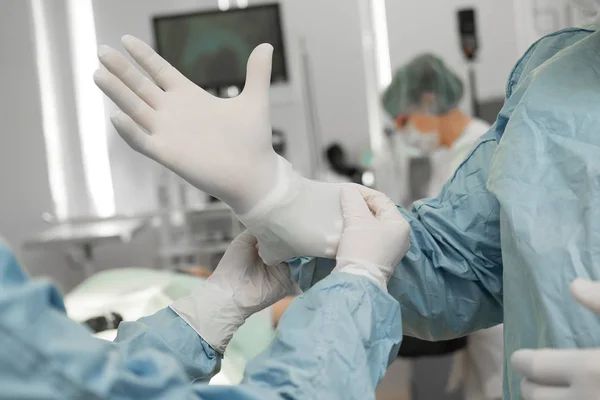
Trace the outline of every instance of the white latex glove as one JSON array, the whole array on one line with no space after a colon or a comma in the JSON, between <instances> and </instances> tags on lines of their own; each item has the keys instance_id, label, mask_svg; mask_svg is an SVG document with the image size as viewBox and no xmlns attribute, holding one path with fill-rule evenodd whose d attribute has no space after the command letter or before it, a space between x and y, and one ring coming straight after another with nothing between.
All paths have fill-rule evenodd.
<instances>
[{"instance_id":1,"label":"white latex glove","mask_svg":"<svg viewBox=\"0 0 600 400\"><path fill-rule=\"evenodd\" d=\"M372 280L386 291L387 284L396 267L409 250L410 244L410 227L391 200L381 193L357 186L342 188L341 202L343 221L343 231L336 258L337 262L334 272L344 272L364 276Z\"/></svg>"},{"instance_id":2,"label":"white latex glove","mask_svg":"<svg viewBox=\"0 0 600 400\"><path fill-rule=\"evenodd\" d=\"M523 377L520 389L525 400L573 400L600 399L600 349L542 349L540 350L521 350L514 353L512 357L512 365ZM573 282L571 286L571 292L574 298L588 309L600 315L600 282L592 282L580 279Z\"/></svg>"},{"instance_id":3,"label":"white latex glove","mask_svg":"<svg viewBox=\"0 0 600 400\"><path fill-rule=\"evenodd\" d=\"M248 60L247 80L244 90L238 97L230 99L216 98L191 82L157 54L145 43L131 36L124 36L122 41L126 50L154 81L147 78L121 54L108 46L101 46L98 53L100 61L106 68L96 71L94 78L97 85L122 111L112 116L111 121L122 138L134 149L170 169L199 189L220 199L231 206L241 221L258 238L261 257L271 266L295 256L315 256L332 258L335 254L341 228L341 214L339 206L339 185L317 183L300 177L286 160L278 156L273 150L269 94L272 55L273 49L268 43L258 46Z\"/></svg>"},{"instance_id":4,"label":"white latex glove","mask_svg":"<svg viewBox=\"0 0 600 400\"><path fill-rule=\"evenodd\" d=\"M233 335L248 317L272 305L291 293L293 286L288 265L269 267L264 264L258 255L256 247L257 241L250 233L244 232L232 242L215 271L202 287L190 295L175 302L171 308L195 330L198 334L218 352L223 353Z\"/></svg>"}]
</instances>

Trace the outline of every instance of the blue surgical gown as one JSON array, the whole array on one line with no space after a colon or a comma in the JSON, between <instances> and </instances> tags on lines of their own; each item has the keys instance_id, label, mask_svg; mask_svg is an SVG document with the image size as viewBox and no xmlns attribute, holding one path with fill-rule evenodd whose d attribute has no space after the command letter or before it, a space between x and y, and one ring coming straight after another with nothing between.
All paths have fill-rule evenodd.
<instances>
[{"instance_id":1,"label":"blue surgical gown","mask_svg":"<svg viewBox=\"0 0 600 400\"><path fill-rule=\"evenodd\" d=\"M576 277L600 280L600 32L596 33L598 26L563 30L543 38L533 45L518 62L508 81L505 104L492 128L482 137L437 198L416 202L410 211L399 209L411 225L411 249L395 272L388 290L401 304L404 332L409 335L431 340L457 337L504 322L505 326L505 366L504 399L520 399L520 377L506 362L517 348L573 348L600 347L600 318L579 305L569 294L569 285ZM304 289L329 273L334 263L327 260L312 260L304 258L293 261L294 275Z\"/></svg>"},{"instance_id":2,"label":"blue surgical gown","mask_svg":"<svg viewBox=\"0 0 600 400\"><path fill-rule=\"evenodd\" d=\"M48 282L29 280L9 250L0 243L0 399L232 399L374 399L374 388L383 375L401 340L400 306L393 298L365 278L342 273L333 274L293 303L282 319L272 346L248 364L243 384L237 386L221 387L191 382L207 380L218 371L221 357L170 309L165 309L152 316L133 322L122 322L115 343L94 338L89 330L66 317L62 300L56 289Z\"/></svg>"}]
</instances>

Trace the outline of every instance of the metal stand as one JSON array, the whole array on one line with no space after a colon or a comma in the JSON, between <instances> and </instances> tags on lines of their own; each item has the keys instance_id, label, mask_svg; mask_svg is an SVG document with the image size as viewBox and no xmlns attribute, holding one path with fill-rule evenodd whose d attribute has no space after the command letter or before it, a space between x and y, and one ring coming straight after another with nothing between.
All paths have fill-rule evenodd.
<instances>
[{"instance_id":1,"label":"metal stand","mask_svg":"<svg viewBox=\"0 0 600 400\"><path fill-rule=\"evenodd\" d=\"M63 253L69 266L75 269L82 270L86 277L92 276L96 269L94 262L94 247L109 242L129 243L135 235L145 228L150 220L147 216L127 219L104 219L73 221L58 224L36 235L25 242L25 249L49 249Z\"/></svg>"}]
</instances>

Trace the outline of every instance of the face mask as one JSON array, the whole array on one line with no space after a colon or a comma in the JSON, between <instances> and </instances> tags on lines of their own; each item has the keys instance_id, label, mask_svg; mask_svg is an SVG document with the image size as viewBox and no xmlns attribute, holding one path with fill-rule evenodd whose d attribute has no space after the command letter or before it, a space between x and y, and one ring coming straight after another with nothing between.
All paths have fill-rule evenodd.
<instances>
[{"instance_id":1,"label":"face mask","mask_svg":"<svg viewBox=\"0 0 600 400\"><path fill-rule=\"evenodd\" d=\"M409 124L404 130L404 140L409 146L413 147L426 154L432 153L436 151L440 145L440 136L438 132L431 132L423 133L417 130L413 125Z\"/></svg>"}]
</instances>

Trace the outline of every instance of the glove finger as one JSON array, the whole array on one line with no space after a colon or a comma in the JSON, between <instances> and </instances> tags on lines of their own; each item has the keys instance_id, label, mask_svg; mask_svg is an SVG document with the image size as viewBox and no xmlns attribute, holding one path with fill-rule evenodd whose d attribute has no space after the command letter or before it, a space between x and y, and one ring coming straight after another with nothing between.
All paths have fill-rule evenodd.
<instances>
[{"instance_id":1,"label":"glove finger","mask_svg":"<svg viewBox=\"0 0 600 400\"><path fill-rule=\"evenodd\" d=\"M271 80L272 65L273 47L269 44L262 44L255 48L249 58L247 66L247 73L245 86L243 94L251 96L255 101L259 101L264 103L268 103Z\"/></svg>"},{"instance_id":2,"label":"glove finger","mask_svg":"<svg viewBox=\"0 0 600 400\"><path fill-rule=\"evenodd\" d=\"M143 154L150 156L153 154L153 144L151 136L146 133L128 116L120 111L111 116L111 121L117 132L130 147Z\"/></svg>"},{"instance_id":3,"label":"glove finger","mask_svg":"<svg viewBox=\"0 0 600 400\"><path fill-rule=\"evenodd\" d=\"M96 84L123 112L129 116L139 125L148 131L152 131L153 119L155 112L151 107L134 93L121 81L111 73L105 69L101 68L94 73L94 80Z\"/></svg>"},{"instance_id":4,"label":"glove finger","mask_svg":"<svg viewBox=\"0 0 600 400\"><path fill-rule=\"evenodd\" d=\"M529 381L540 384L553 385L563 385L567 386L571 383L573 370L577 368L578 350L556 349L542 349L540 350L521 350L514 353L511 359L512 366L516 369Z\"/></svg>"},{"instance_id":5,"label":"glove finger","mask_svg":"<svg viewBox=\"0 0 600 400\"><path fill-rule=\"evenodd\" d=\"M369 207L375 212L376 218L381 220L400 221L405 221L394 203L385 195L381 194L372 198L368 202Z\"/></svg>"},{"instance_id":6,"label":"glove finger","mask_svg":"<svg viewBox=\"0 0 600 400\"><path fill-rule=\"evenodd\" d=\"M234 239L233 243L235 243L242 246L255 249L258 243L258 242L257 238L248 231L245 231L240 234Z\"/></svg>"},{"instance_id":7,"label":"glove finger","mask_svg":"<svg viewBox=\"0 0 600 400\"><path fill-rule=\"evenodd\" d=\"M122 39L122 43L127 51L134 59L150 76L159 86L166 90L170 90L174 88L186 85L191 83L188 79L183 76L177 69L172 66L152 49L148 44L133 36L129 35L125 35Z\"/></svg>"},{"instance_id":8,"label":"glove finger","mask_svg":"<svg viewBox=\"0 0 600 400\"><path fill-rule=\"evenodd\" d=\"M256 246L257 241L255 237L247 231L244 231L234 239L225 252L216 269L212 277L217 276L222 276L222 274L231 274L230 277L237 276L247 270L248 268L255 267L260 259L258 253Z\"/></svg>"},{"instance_id":9,"label":"glove finger","mask_svg":"<svg viewBox=\"0 0 600 400\"><path fill-rule=\"evenodd\" d=\"M363 197L370 209L374 212L377 219L383 220L402 221L403 218L393 201L384 194L375 190L359 185L353 185Z\"/></svg>"},{"instance_id":10,"label":"glove finger","mask_svg":"<svg viewBox=\"0 0 600 400\"><path fill-rule=\"evenodd\" d=\"M101 63L114 75L118 78L138 96L153 108L156 106L160 98L164 93L157 85L145 76L128 60L119 52L108 46L101 46L98 52L98 56Z\"/></svg>"},{"instance_id":11,"label":"glove finger","mask_svg":"<svg viewBox=\"0 0 600 400\"><path fill-rule=\"evenodd\" d=\"M581 279L576 279L571 285L571 293L574 298L585 307L596 314L600 314L600 283L596 282L592 282L587 280Z\"/></svg>"},{"instance_id":12,"label":"glove finger","mask_svg":"<svg viewBox=\"0 0 600 400\"><path fill-rule=\"evenodd\" d=\"M521 394L525 400L571 400L571 396L569 392L569 388L565 387L547 386L537 384L528 380L524 379L521 383Z\"/></svg>"},{"instance_id":13,"label":"glove finger","mask_svg":"<svg viewBox=\"0 0 600 400\"><path fill-rule=\"evenodd\" d=\"M349 187L343 187L341 191L341 206L344 223L344 227L346 227L348 222L356 220L373 218L372 214L363 198L357 190Z\"/></svg>"}]
</instances>

